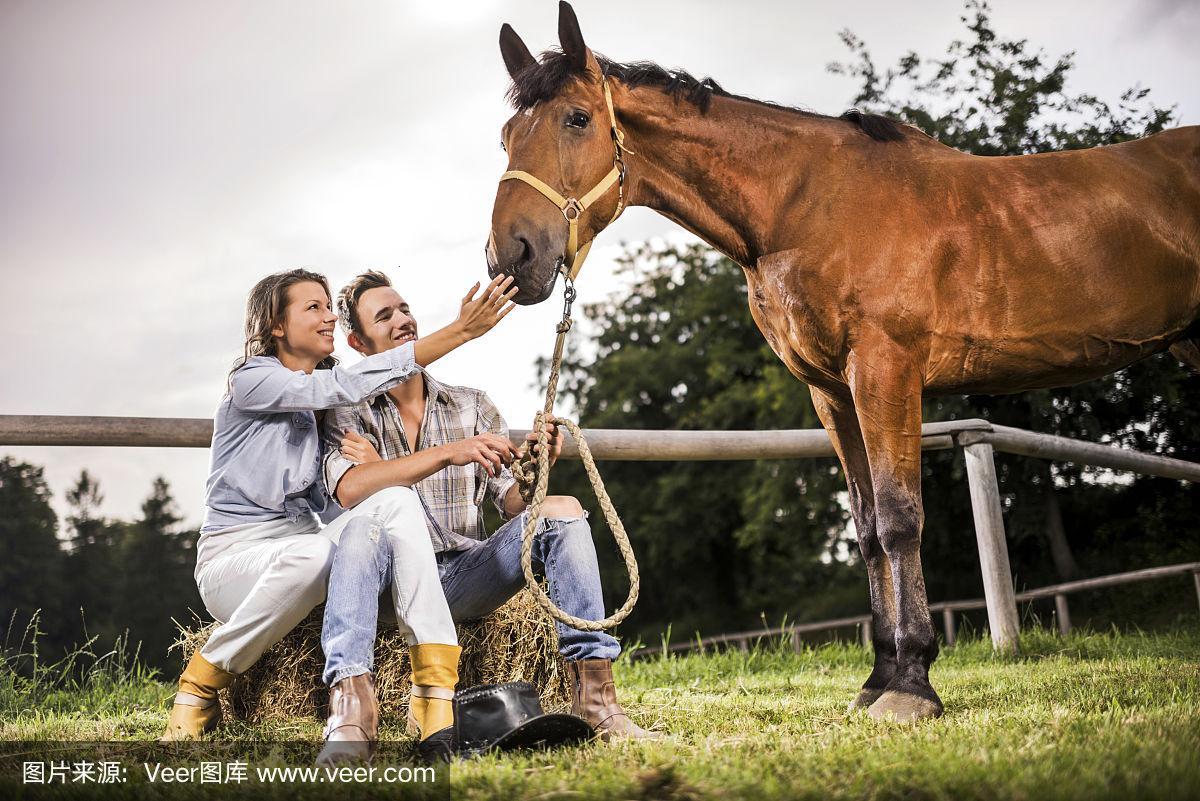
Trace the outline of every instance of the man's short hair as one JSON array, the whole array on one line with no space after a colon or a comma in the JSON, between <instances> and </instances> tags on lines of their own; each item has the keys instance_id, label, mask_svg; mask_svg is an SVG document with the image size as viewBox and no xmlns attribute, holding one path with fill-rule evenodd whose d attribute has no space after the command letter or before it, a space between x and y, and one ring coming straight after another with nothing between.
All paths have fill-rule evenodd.
<instances>
[{"instance_id":1,"label":"man's short hair","mask_svg":"<svg viewBox=\"0 0 1200 801\"><path fill-rule=\"evenodd\" d=\"M345 334L356 333L362 337L363 333L357 313L357 305L363 293L373 288L391 287L392 284L386 275L379 271L370 270L357 276L339 291L337 301L337 311L340 324Z\"/></svg>"}]
</instances>

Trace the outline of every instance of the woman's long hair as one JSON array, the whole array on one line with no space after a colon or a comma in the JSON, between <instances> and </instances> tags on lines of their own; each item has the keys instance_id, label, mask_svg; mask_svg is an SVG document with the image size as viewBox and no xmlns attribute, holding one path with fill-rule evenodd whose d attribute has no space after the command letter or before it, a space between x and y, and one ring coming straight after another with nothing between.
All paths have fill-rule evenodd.
<instances>
[{"instance_id":1,"label":"woman's long hair","mask_svg":"<svg viewBox=\"0 0 1200 801\"><path fill-rule=\"evenodd\" d=\"M286 310L288 289L293 285L305 282L315 282L323 287L328 297L332 298L327 280L323 275L303 269L294 269L272 274L259 281L252 289L247 300L245 323L245 342L243 355L236 361L229 374L229 378L251 358L262 355L275 356L277 351L277 342L271 330L283 321ZM317 369L329 369L337 364L337 359L331 355L323 359L316 365Z\"/></svg>"}]
</instances>

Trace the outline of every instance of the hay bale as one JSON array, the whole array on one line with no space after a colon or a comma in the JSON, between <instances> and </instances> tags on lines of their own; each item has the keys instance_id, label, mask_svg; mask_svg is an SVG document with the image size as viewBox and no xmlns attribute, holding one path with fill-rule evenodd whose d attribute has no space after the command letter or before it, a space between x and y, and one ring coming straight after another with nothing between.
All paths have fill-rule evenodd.
<instances>
[{"instance_id":1,"label":"hay bale","mask_svg":"<svg viewBox=\"0 0 1200 801\"><path fill-rule=\"evenodd\" d=\"M478 684L525 680L541 690L541 703L548 712L565 711L569 704L570 686L565 663L557 649L557 633L552 619L538 606L533 596L525 589L498 610L484 619L458 625L459 640L463 650L460 665L460 689ZM232 719L258 724L305 716L325 718L328 690L320 680L325 658L320 643L323 606L318 608L220 695L224 712ZM411 673L406 645L397 628L381 621L375 649L375 681L382 716L400 721L407 715ZM193 629L182 628L178 645L186 660L207 641L215 624Z\"/></svg>"}]
</instances>

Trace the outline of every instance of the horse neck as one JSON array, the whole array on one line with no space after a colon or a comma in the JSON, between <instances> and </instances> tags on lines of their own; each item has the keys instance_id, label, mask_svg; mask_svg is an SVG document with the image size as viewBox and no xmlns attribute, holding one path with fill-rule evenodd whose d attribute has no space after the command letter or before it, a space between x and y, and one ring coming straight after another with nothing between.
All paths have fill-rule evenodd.
<instances>
[{"instance_id":1,"label":"horse neck","mask_svg":"<svg viewBox=\"0 0 1200 801\"><path fill-rule=\"evenodd\" d=\"M706 113L686 101L677 101L655 87L621 90L614 103L629 146L627 204L650 207L689 230L743 266L752 266L760 256L786 247L778 234L784 203L791 209L802 207L809 174L828 162L827 154L855 132L843 121L801 114L734 98L714 96Z\"/></svg>"}]
</instances>

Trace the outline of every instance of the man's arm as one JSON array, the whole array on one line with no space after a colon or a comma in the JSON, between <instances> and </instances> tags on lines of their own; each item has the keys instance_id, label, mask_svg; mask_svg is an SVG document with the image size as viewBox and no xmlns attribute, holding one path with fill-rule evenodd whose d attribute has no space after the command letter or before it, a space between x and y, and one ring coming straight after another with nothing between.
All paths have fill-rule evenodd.
<instances>
[{"instance_id":1,"label":"man's arm","mask_svg":"<svg viewBox=\"0 0 1200 801\"><path fill-rule=\"evenodd\" d=\"M519 485L514 481L504 495L500 505L502 513L505 519L510 519L522 513L528 506L521 495Z\"/></svg>"},{"instance_id":2,"label":"man's arm","mask_svg":"<svg viewBox=\"0 0 1200 801\"><path fill-rule=\"evenodd\" d=\"M515 454L515 450L507 440L490 434L482 434L465 440L425 449L408 456L354 465L345 470L331 491L341 506L349 508L382 489L392 486L410 486L451 465L465 466L475 463L480 464L490 476L498 475Z\"/></svg>"},{"instance_id":3,"label":"man's arm","mask_svg":"<svg viewBox=\"0 0 1200 801\"><path fill-rule=\"evenodd\" d=\"M514 479L511 484L507 485L507 489L503 489L503 494L501 500L497 504L505 518L509 519L523 512L528 506L521 495L519 486ZM550 437L548 443L550 454L550 465L553 466L557 461L563 448L564 436L561 429L557 426L546 425ZM530 449L536 458L537 448L537 433L530 431L526 437ZM507 427L503 429L507 437Z\"/></svg>"},{"instance_id":4,"label":"man's arm","mask_svg":"<svg viewBox=\"0 0 1200 801\"><path fill-rule=\"evenodd\" d=\"M410 456L387 460L379 459L382 433L376 424L370 406L361 404L353 408L333 409L326 412L322 434L326 452L323 465L326 488L331 497L343 508L351 508L380 490L392 486L411 486L446 466L451 456L444 447L426 449Z\"/></svg>"},{"instance_id":5,"label":"man's arm","mask_svg":"<svg viewBox=\"0 0 1200 801\"><path fill-rule=\"evenodd\" d=\"M344 508L351 508L380 490L393 486L410 486L451 465L480 464L491 477L498 474L516 453L507 440L491 434L483 434L461 441L421 450L412 455L386 460L379 459L377 448L381 434L360 415L371 413L359 406L357 410L331 410L326 418L325 429L326 454L324 462L325 484L330 495ZM371 461L348 458L342 448L354 453L370 452ZM357 443L350 442L353 436L359 437Z\"/></svg>"},{"instance_id":6,"label":"man's arm","mask_svg":"<svg viewBox=\"0 0 1200 801\"><path fill-rule=\"evenodd\" d=\"M498 510L505 519L511 519L525 511L528 505L521 496L519 486L510 470L506 466L503 470L490 475L488 482L488 492ZM487 394L481 392L478 399L476 425L476 431L501 436L505 442L510 442L508 425L494 403ZM561 453L563 446L563 432L556 426L547 425L546 429L550 436L549 442L550 464L554 465ZM536 434L532 431L526 436L531 450L536 455Z\"/></svg>"},{"instance_id":7,"label":"man's arm","mask_svg":"<svg viewBox=\"0 0 1200 801\"><path fill-rule=\"evenodd\" d=\"M380 490L394 486L411 486L450 465L450 457L443 446L421 450L409 456L354 465L344 473L334 489L337 502L344 508L351 508Z\"/></svg>"},{"instance_id":8,"label":"man's arm","mask_svg":"<svg viewBox=\"0 0 1200 801\"><path fill-rule=\"evenodd\" d=\"M515 479L507 465L512 460L507 460L503 469L488 475L486 492L503 518L507 521L527 508L519 493ZM476 435L484 435L500 437L511 446L508 427L503 417L494 403L485 392L477 391L475 429ZM516 448L511 450L515 456Z\"/></svg>"}]
</instances>

